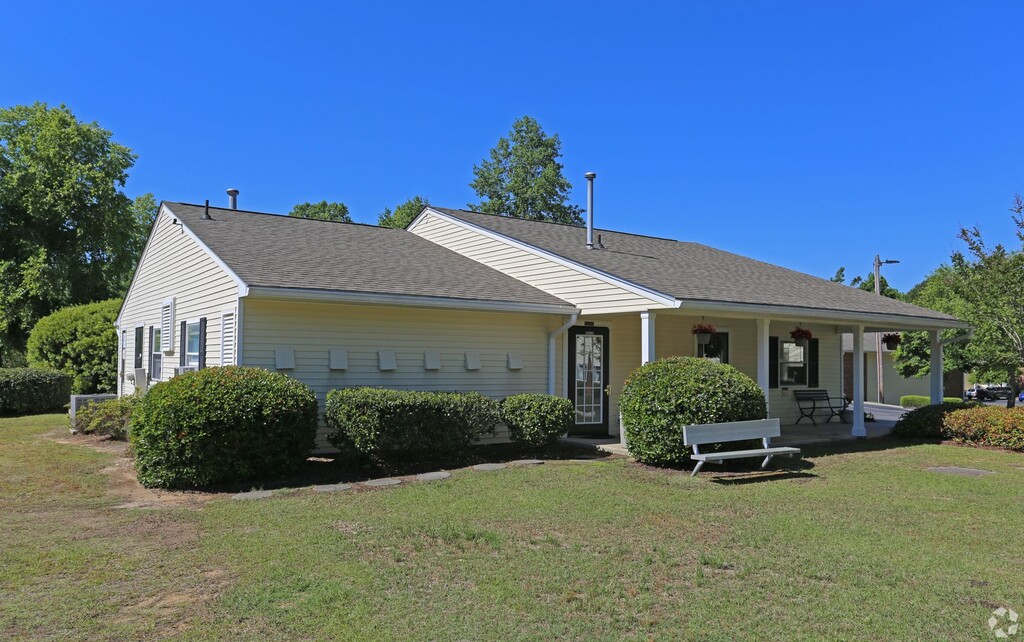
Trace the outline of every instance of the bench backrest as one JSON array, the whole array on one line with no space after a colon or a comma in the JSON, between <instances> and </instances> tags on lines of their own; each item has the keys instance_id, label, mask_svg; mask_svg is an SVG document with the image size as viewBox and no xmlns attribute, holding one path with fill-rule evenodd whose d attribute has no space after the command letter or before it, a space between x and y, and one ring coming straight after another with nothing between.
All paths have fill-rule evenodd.
<instances>
[{"instance_id":1,"label":"bench backrest","mask_svg":"<svg viewBox=\"0 0 1024 642\"><path fill-rule=\"evenodd\" d=\"M781 433L779 418L758 420L685 426L683 430L684 445L690 446L703 444L768 438L779 437Z\"/></svg>"},{"instance_id":2,"label":"bench backrest","mask_svg":"<svg viewBox=\"0 0 1024 642\"><path fill-rule=\"evenodd\" d=\"M829 394L827 390L821 389L810 389L808 390L798 390L794 391L794 395L797 400L829 400Z\"/></svg>"}]
</instances>

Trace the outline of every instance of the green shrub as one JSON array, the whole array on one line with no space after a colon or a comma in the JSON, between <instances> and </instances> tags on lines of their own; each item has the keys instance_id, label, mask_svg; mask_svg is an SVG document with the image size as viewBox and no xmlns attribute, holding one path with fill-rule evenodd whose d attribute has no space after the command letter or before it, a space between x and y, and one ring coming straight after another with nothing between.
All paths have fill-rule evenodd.
<instances>
[{"instance_id":1,"label":"green shrub","mask_svg":"<svg viewBox=\"0 0 1024 642\"><path fill-rule=\"evenodd\" d=\"M943 420L943 432L948 438L961 443L998 447L1018 451L1024 451L1024 408L987 407L983 406L957 410L946 414Z\"/></svg>"},{"instance_id":2,"label":"green shrub","mask_svg":"<svg viewBox=\"0 0 1024 642\"><path fill-rule=\"evenodd\" d=\"M631 454L642 462L655 465L676 465L684 463L688 458L689 451L683 444L683 426L764 419L767 412L764 394L754 381L733 367L707 359L687 357L671 357L646 364L635 370L627 378L620 400L620 411L626 430L626 443Z\"/></svg>"},{"instance_id":3,"label":"green shrub","mask_svg":"<svg viewBox=\"0 0 1024 642\"><path fill-rule=\"evenodd\" d=\"M124 440L128 438L132 414L142 398L138 395L127 395L122 397L87 404L77 410L74 419L71 423L71 429L84 434L107 435L116 440Z\"/></svg>"},{"instance_id":4,"label":"green shrub","mask_svg":"<svg viewBox=\"0 0 1024 642\"><path fill-rule=\"evenodd\" d=\"M905 395L901 397L900 396L899 405L905 408L918 408L930 405L931 404L931 400L929 396L921 395ZM943 397L943 403L959 403L963 401L962 399L955 397Z\"/></svg>"},{"instance_id":5,"label":"green shrub","mask_svg":"<svg viewBox=\"0 0 1024 642\"><path fill-rule=\"evenodd\" d=\"M456 458L465 454L471 444L485 434L492 433L498 420L498 407L496 402L478 393L423 392L372 388L355 388L329 391L326 403L326 421L330 429L329 441L347 455L356 454L378 465L391 466L427 459L436 461Z\"/></svg>"},{"instance_id":6,"label":"green shrub","mask_svg":"<svg viewBox=\"0 0 1024 642\"><path fill-rule=\"evenodd\" d=\"M0 414L29 414L49 412L62 409L70 401L71 387L71 378L65 374L49 370L29 368L0 368Z\"/></svg>"},{"instance_id":7,"label":"green shrub","mask_svg":"<svg viewBox=\"0 0 1024 642\"><path fill-rule=\"evenodd\" d=\"M317 405L314 393L308 386L286 376L257 368L230 366L210 368L183 374L153 386L142 398L132 418L130 438L134 447L139 480L148 487L184 488L280 477L294 471L305 459L314 446L317 427Z\"/></svg>"},{"instance_id":8,"label":"green shrub","mask_svg":"<svg viewBox=\"0 0 1024 642\"><path fill-rule=\"evenodd\" d=\"M508 428L510 437L513 441L532 447L539 447L553 443L574 426L574 407L570 399L546 394L519 394L507 397L502 401L500 409L501 418Z\"/></svg>"},{"instance_id":9,"label":"green shrub","mask_svg":"<svg viewBox=\"0 0 1024 642\"><path fill-rule=\"evenodd\" d=\"M977 404L957 400L940 404L924 406L905 413L896 423L891 433L894 436L904 438L914 438L935 439L944 438L943 427L943 418L947 413L961 409L976 406Z\"/></svg>"},{"instance_id":10,"label":"green shrub","mask_svg":"<svg viewBox=\"0 0 1024 642\"><path fill-rule=\"evenodd\" d=\"M64 308L39 320L30 333L27 345L27 357L30 366L49 368L64 372L72 377L72 394L107 393L117 391L117 352L118 344L117 331L113 325L121 305L121 299L112 299L106 301Z\"/></svg>"}]
</instances>

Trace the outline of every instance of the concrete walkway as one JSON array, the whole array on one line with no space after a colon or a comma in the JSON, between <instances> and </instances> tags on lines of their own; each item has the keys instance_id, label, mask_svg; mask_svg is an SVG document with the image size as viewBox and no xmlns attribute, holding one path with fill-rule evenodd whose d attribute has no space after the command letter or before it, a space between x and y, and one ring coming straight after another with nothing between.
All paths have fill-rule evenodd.
<instances>
[{"instance_id":1,"label":"concrete walkway","mask_svg":"<svg viewBox=\"0 0 1024 642\"><path fill-rule=\"evenodd\" d=\"M806 420L798 424L781 426L782 435L772 440L772 445L785 446L816 445L838 442L850 441L856 439L851 435L852 424L848 423L844 424L834 420L828 424L820 422L815 425ZM865 411L876 417L874 422L866 422L867 438L876 438L888 435L899 418L907 410L899 406L870 403L864 403ZM621 445L617 436L592 438L571 436L560 439L561 443L616 455L629 456L628 451Z\"/></svg>"}]
</instances>

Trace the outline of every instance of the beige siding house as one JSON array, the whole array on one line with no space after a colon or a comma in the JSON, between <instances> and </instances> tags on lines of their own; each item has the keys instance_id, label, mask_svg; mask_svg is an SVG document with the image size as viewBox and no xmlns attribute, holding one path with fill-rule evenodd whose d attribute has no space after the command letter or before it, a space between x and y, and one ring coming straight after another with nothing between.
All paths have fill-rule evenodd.
<instances>
[{"instance_id":1,"label":"beige siding house","mask_svg":"<svg viewBox=\"0 0 1024 642\"><path fill-rule=\"evenodd\" d=\"M645 362L668 355L702 356L728 362L755 379L765 391L770 415L791 424L800 416L792 392L806 388L823 388L842 394L843 332L929 330L934 338L933 359L941 365L940 330L964 325L952 317L697 244L597 229L594 249L586 247L584 228L427 207L406 231L178 203L163 204L117 323L121 342L118 389L123 395L188 369L236 363L281 371L312 386L321 399L331 389L361 385L423 390L476 390L498 399L517 392L547 392L572 398L576 408L576 435L622 436L617 403L627 374ZM852 434L863 434L863 384L855 387ZM699 346L691 328L700 322L716 328L710 344ZM807 346L797 345L788 334L798 326L814 334ZM853 350L863 356L863 342L854 341Z\"/></svg>"}]
</instances>

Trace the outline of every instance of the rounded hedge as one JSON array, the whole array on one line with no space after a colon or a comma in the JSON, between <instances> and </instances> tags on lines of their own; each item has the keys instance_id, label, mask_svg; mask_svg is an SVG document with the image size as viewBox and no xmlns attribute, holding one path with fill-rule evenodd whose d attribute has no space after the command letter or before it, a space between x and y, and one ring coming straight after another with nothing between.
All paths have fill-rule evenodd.
<instances>
[{"instance_id":1,"label":"rounded hedge","mask_svg":"<svg viewBox=\"0 0 1024 642\"><path fill-rule=\"evenodd\" d=\"M905 413L900 417L894 426L891 435L895 437L917 439L940 439L946 437L943 428L944 417L949 413L961 409L975 407L980 404L956 400L951 402L920 407Z\"/></svg>"},{"instance_id":2,"label":"rounded hedge","mask_svg":"<svg viewBox=\"0 0 1024 642\"><path fill-rule=\"evenodd\" d=\"M707 359L688 357L670 357L646 364L635 370L627 378L620 400L620 410L629 451L639 461L654 465L678 465L687 461L689 450L683 444L683 426L762 419L766 417L767 408L763 391L751 378L731 366Z\"/></svg>"},{"instance_id":3,"label":"rounded hedge","mask_svg":"<svg viewBox=\"0 0 1024 642\"><path fill-rule=\"evenodd\" d=\"M574 407L572 401L566 398L544 394L517 394L504 398L500 408L501 418L509 430L509 436L513 441L532 447L539 447L553 443L574 426Z\"/></svg>"},{"instance_id":4,"label":"rounded hedge","mask_svg":"<svg viewBox=\"0 0 1024 642\"><path fill-rule=\"evenodd\" d=\"M427 460L438 462L450 461L464 455L472 444L485 434L492 433L498 420L497 402L479 393L431 392L384 389L363 387L329 391L325 411L326 421L331 431L327 439L346 456L370 461L376 465L389 467Z\"/></svg>"},{"instance_id":5,"label":"rounded hedge","mask_svg":"<svg viewBox=\"0 0 1024 642\"><path fill-rule=\"evenodd\" d=\"M27 358L30 366L55 369L72 376L72 394L87 394L115 392L117 387L117 356L118 338L114 323L121 306L121 299L113 299L100 302L66 307L40 319L32 329L27 341Z\"/></svg>"},{"instance_id":6,"label":"rounded hedge","mask_svg":"<svg viewBox=\"0 0 1024 642\"><path fill-rule=\"evenodd\" d=\"M135 452L138 478L147 487L184 488L280 477L294 471L314 447L317 428L317 403L313 391L306 385L283 375L256 368L229 366L209 368L180 375L152 387L142 398L131 419L130 436Z\"/></svg>"},{"instance_id":7,"label":"rounded hedge","mask_svg":"<svg viewBox=\"0 0 1024 642\"><path fill-rule=\"evenodd\" d=\"M71 388L71 376L56 371L30 368L0 368L0 414L29 414L49 412L62 409L70 402Z\"/></svg>"}]
</instances>

